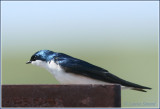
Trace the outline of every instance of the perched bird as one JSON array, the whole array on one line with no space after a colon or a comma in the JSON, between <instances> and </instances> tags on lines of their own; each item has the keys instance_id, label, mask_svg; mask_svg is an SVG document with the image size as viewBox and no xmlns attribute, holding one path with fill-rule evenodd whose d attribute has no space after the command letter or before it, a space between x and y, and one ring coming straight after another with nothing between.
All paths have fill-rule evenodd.
<instances>
[{"instance_id":1,"label":"perched bird","mask_svg":"<svg viewBox=\"0 0 160 109\"><path fill-rule=\"evenodd\" d=\"M112 74L108 71L104 69L89 63L79 59L73 57L65 54L63 53L59 53L48 50L41 50L32 55L30 61L29 60L26 64L31 64L39 66L44 68L48 70L60 83L65 84L117 84L121 85L122 88L128 88L139 91L146 92L144 89L151 89L151 88L140 85L130 82L127 81L116 76Z\"/></svg>"}]
</instances>

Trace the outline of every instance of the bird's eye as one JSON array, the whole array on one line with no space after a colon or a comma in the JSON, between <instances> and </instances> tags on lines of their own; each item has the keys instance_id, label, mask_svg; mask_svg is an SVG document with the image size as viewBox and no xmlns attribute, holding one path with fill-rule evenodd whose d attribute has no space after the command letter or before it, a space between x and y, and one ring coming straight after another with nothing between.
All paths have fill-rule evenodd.
<instances>
[{"instance_id":1,"label":"bird's eye","mask_svg":"<svg viewBox=\"0 0 160 109\"><path fill-rule=\"evenodd\" d=\"M37 57L36 56L32 56L31 60L34 61L35 61Z\"/></svg>"}]
</instances>

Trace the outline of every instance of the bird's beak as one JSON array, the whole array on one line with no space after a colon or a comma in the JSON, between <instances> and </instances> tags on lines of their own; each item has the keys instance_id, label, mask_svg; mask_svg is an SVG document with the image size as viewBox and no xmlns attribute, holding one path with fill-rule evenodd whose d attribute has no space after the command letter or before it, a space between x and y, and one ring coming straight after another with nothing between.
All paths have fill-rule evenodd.
<instances>
[{"instance_id":1,"label":"bird's beak","mask_svg":"<svg viewBox=\"0 0 160 109\"><path fill-rule=\"evenodd\" d=\"M33 61L29 61L27 62L25 63L28 64L29 64Z\"/></svg>"}]
</instances>

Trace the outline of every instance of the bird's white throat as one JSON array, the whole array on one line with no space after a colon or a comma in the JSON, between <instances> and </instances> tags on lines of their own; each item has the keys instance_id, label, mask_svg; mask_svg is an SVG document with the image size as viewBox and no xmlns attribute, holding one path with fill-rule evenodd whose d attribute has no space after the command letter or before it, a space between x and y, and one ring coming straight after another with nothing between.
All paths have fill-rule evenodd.
<instances>
[{"instance_id":1,"label":"bird's white throat","mask_svg":"<svg viewBox=\"0 0 160 109\"><path fill-rule=\"evenodd\" d=\"M46 69L50 72L51 72L51 75L52 73L55 77L57 73L62 71L62 70L59 65L58 65L53 61L47 62L39 60L35 60L37 61L32 61L32 64Z\"/></svg>"}]
</instances>

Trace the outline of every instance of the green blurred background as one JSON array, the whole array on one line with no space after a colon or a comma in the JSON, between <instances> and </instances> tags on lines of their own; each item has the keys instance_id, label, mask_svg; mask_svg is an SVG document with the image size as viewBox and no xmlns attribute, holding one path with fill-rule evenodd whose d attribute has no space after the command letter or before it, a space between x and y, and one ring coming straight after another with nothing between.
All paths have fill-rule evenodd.
<instances>
[{"instance_id":1,"label":"green blurred background","mask_svg":"<svg viewBox=\"0 0 160 109\"><path fill-rule=\"evenodd\" d=\"M2 19L1 18L2 26L2 78L2 84L59 84L51 74L44 69L34 66L25 64L30 58L32 54L41 49L47 49L58 52L62 52L77 58L84 60L108 70L112 73L124 79L153 88L146 93L130 90L122 90L122 107L158 107L158 82L159 78L158 69L158 23L159 25L158 16L158 1L150 2L131 1L111 2L100 2L96 1L92 2L72 1L51 2L37 1L32 2L26 1L27 2L13 1L15 2L7 1L2 1L1 5Z\"/></svg>"}]
</instances>

